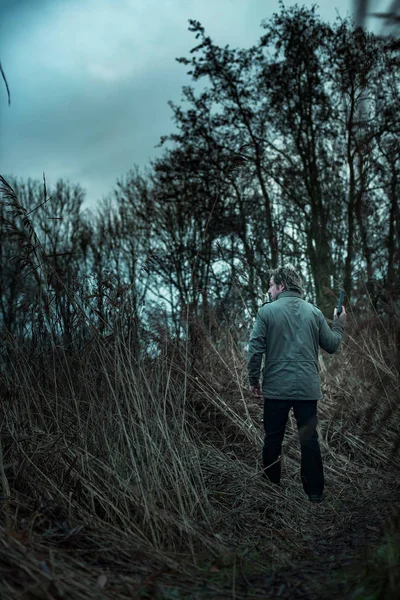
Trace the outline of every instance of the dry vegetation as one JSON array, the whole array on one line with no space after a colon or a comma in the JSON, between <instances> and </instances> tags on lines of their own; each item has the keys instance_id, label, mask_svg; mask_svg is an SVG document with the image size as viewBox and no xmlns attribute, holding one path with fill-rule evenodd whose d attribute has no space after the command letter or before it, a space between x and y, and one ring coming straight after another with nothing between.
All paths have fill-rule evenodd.
<instances>
[{"instance_id":1,"label":"dry vegetation","mask_svg":"<svg viewBox=\"0 0 400 600\"><path fill-rule=\"evenodd\" d=\"M1 423L3 491L0 548L1 598L247 598L395 598L399 563L398 524L399 492L399 386L394 329L386 330L383 322L375 315L360 328L351 316L347 340L338 356L323 356L324 399L320 404L320 437L325 462L326 494L323 505L312 506L302 492L299 476L299 449L294 421L290 421L285 439L283 485L277 489L261 478L262 406L248 395L244 356L227 331L221 330L216 345L197 323L197 344L202 345L201 361L189 354L189 347L168 337L166 330L160 356L137 361L122 338L92 341L78 356L55 347L51 351L38 347L34 357L26 355L23 348L13 347L12 367L3 370L1 381L2 408Z\"/></svg>"}]
</instances>

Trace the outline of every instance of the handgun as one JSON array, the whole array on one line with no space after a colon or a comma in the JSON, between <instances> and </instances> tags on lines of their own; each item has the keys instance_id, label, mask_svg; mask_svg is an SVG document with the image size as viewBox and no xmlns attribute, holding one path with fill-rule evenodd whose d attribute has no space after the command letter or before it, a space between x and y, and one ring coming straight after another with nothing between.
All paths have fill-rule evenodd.
<instances>
[{"instance_id":1,"label":"handgun","mask_svg":"<svg viewBox=\"0 0 400 600\"><path fill-rule=\"evenodd\" d=\"M337 307L337 314L338 316L341 314L342 310L342 305L344 297L344 291L340 291L340 294Z\"/></svg>"}]
</instances>

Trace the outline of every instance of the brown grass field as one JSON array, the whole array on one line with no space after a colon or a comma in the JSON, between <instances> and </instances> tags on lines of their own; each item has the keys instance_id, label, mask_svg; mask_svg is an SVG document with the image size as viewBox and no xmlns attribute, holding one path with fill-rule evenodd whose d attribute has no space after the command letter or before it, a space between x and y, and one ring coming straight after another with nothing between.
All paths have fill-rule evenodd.
<instances>
[{"instance_id":1,"label":"brown grass field","mask_svg":"<svg viewBox=\"0 0 400 600\"><path fill-rule=\"evenodd\" d=\"M14 346L12 367L2 373L1 460L2 497L0 530L0 597L4 599L112 599L280 598L373 600L398 598L400 588L399 389L398 356L394 328L373 313L359 317L350 312L345 341L337 355L320 357L324 398L319 405L319 433L325 468L325 502L311 505L302 490L299 472L300 452L294 420L290 418L284 442L282 487L277 489L261 478L262 405L248 394L245 354L221 327L216 344L198 322L199 358L189 352L189 347L165 336L162 352L154 359L135 360L125 342L117 334L107 343L97 339L75 355L58 348L29 355L21 348Z\"/></svg>"}]
</instances>

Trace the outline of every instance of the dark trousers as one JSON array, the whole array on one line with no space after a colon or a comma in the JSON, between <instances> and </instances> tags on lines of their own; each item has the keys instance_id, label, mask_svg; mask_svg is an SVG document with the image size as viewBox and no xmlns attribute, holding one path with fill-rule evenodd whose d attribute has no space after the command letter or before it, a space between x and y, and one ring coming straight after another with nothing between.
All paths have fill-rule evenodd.
<instances>
[{"instance_id":1,"label":"dark trousers","mask_svg":"<svg viewBox=\"0 0 400 600\"><path fill-rule=\"evenodd\" d=\"M322 494L324 486L323 466L316 428L317 424L317 401L299 401L277 400L264 398L264 422L265 438L263 450L263 458L264 474L274 483L279 483L281 475L281 461L277 459L281 454L281 449L290 408L293 407L298 429L301 448L301 478L304 490L307 495L314 494Z\"/></svg>"}]
</instances>

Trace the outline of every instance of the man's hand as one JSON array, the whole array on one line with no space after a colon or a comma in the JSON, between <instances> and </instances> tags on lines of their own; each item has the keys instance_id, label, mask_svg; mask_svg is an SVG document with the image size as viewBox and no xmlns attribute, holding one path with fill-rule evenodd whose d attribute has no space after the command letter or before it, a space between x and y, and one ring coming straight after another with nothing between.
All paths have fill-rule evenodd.
<instances>
[{"instance_id":1,"label":"man's hand","mask_svg":"<svg viewBox=\"0 0 400 600\"><path fill-rule=\"evenodd\" d=\"M262 394L259 385L249 386L249 390L252 395L257 398L261 398L262 396Z\"/></svg>"},{"instance_id":2,"label":"man's hand","mask_svg":"<svg viewBox=\"0 0 400 600\"><path fill-rule=\"evenodd\" d=\"M346 310L344 306L342 306L342 308L341 312L339 316L337 314L337 308L334 309L334 320L340 320L345 326L347 318Z\"/></svg>"}]
</instances>

